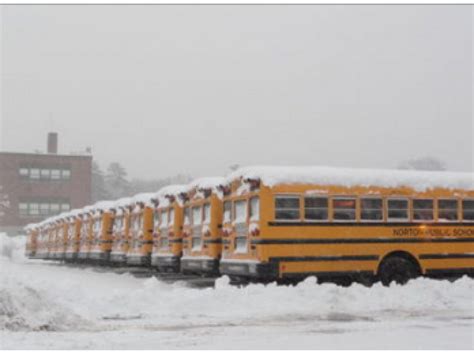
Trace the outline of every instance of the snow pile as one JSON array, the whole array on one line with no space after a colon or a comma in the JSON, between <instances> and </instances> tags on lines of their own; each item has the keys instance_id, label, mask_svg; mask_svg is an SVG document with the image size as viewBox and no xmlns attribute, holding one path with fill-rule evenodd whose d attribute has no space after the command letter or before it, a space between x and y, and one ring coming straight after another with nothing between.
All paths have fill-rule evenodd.
<instances>
[{"instance_id":1,"label":"snow pile","mask_svg":"<svg viewBox=\"0 0 474 355\"><path fill-rule=\"evenodd\" d=\"M389 188L410 187L418 191L425 191L432 188L463 189L474 190L474 173L437 172L419 171L395 170L369 169L354 169L346 168L310 166L306 167L300 166L251 166L238 169L226 178L226 183L228 184L237 179L259 179L265 185L270 187L280 184L304 184L327 185L340 185L348 187L357 186L377 186Z\"/></svg>"},{"instance_id":2,"label":"snow pile","mask_svg":"<svg viewBox=\"0 0 474 355\"><path fill-rule=\"evenodd\" d=\"M144 279L127 274L120 275L103 268L81 268L40 261L23 260L2 256L0 262L0 338L8 340L3 347L9 348L21 346L14 339L24 339L38 347L52 347L75 348L92 347L112 348L119 346L135 348L193 347L197 344L213 344L214 336L220 336L220 347L240 347L238 338L268 349L268 339L276 335L295 340L293 346L298 348L298 339L304 339L308 348L319 346L314 338L336 329L352 334L357 338L361 332L382 334L396 332L407 334L425 329L439 329L439 334L446 334L447 327L454 327L451 333L472 329L474 280L466 277L453 282L424 279L413 280L404 286L393 285L386 287L377 284L369 288L358 284L346 287L329 284L318 285L312 276L296 286L285 286L254 284L244 287L231 286L226 276L217 279L214 288L197 289L188 287L182 280L171 284L152 277ZM384 344L379 342L366 335L365 344ZM44 330L52 331L47 337L33 335ZM11 250L16 250L16 242L8 243ZM263 333L267 334L267 340L258 337ZM54 336L54 331L66 331L58 334ZM439 341L450 337L442 336ZM425 343L432 342L427 337Z\"/></svg>"},{"instance_id":3,"label":"snow pile","mask_svg":"<svg viewBox=\"0 0 474 355\"><path fill-rule=\"evenodd\" d=\"M16 261L17 262L26 260L25 254L26 237L24 236L10 237L3 233L0 233L0 259L8 259L12 261Z\"/></svg>"},{"instance_id":4,"label":"snow pile","mask_svg":"<svg viewBox=\"0 0 474 355\"><path fill-rule=\"evenodd\" d=\"M39 287L32 285L34 276L29 273L23 274L22 269L28 260L24 255L24 251L26 239L24 236L18 237L10 237L0 233L0 330L19 331L66 330L84 323L79 316L75 315L70 309L62 307L56 300L60 296L54 286L43 285ZM50 294L45 291L48 287L52 287L54 293Z\"/></svg>"}]
</instances>

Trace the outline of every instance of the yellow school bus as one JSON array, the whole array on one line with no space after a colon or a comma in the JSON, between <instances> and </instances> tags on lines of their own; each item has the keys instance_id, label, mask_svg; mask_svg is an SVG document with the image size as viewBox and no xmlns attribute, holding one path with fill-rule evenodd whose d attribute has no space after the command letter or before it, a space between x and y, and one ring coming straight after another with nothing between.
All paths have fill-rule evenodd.
<instances>
[{"instance_id":1,"label":"yellow school bus","mask_svg":"<svg viewBox=\"0 0 474 355\"><path fill-rule=\"evenodd\" d=\"M25 256L28 258L35 258L36 256L38 245L38 241L39 229L38 225L34 224L28 224L24 229L27 234L27 241L25 247Z\"/></svg>"},{"instance_id":2,"label":"yellow school bus","mask_svg":"<svg viewBox=\"0 0 474 355\"><path fill-rule=\"evenodd\" d=\"M153 209L150 205L150 201L153 195L148 193L142 193L133 197L132 202L135 205L130 213L130 243L127 255L127 264L134 266L150 266L151 260L151 255L153 239Z\"/></svg>"},{"instance_id":3,"label":"yellow school bus","mask_svg":"<svg viewBox=\"0 0 474 355\"><path fill-rule=\"evenodd\" d=\"M130 225L130 209L132 202L131 198L121 198L115 204L115 213L113 229L113 240L110 258L111 263L119 266L126 264L127 259L126 259L129 248L129 243L130 239L129 235Z\"/></svg>"},{"instance_id":4,"label":"yellow school bus","mask_svg":"<svg viewBox=\"0 0 474 355\"><path fill-rule=\"evenodd\" d=\"M184 273L190 273L202 275L215 275L219 274L219 262L222 251L222 237L221 233L222 229L223 209L222 193L220 188L224 183L224 178L219 177L199 179L191 183L184 202L183 241L183 255L181 259L181 271Z\"/></svg>"},{"instance_id":5,"label":"yellow school bus","mask_svg":"<svg viewBox=\"0 0 474 355\"><path fill-rule=\"evenodd\" d=\"M64 246L66 238L65 231L64 214L61 214L55 218L54 223L53 232L52 243L50 251L50 259L57 260L62 260L64 257Z\"/></svg>"},{"instance_id":6,"label":"yellow school bus","mask_svg":"<svg viewBox=\"0 0 474 355\"><path fill-rule=\"evenodd\" d=\"M188 190L186 185L171 185L163 188L153 197L154 207L153 248L151 264L161 272L172 272L176 273L180 271L180 259L182 255L182 235L183 209L178 197L182 193Z\"/></svg>"},{"instance_id":7,"label":"yellow school bus","mask_svg":"<svg viewBox=\"0 0 474 355\"><path fill-rule=\"evenodd\" d=\"M67 230L68 240L65 255L65 259L68 261L75 261L78 257L79 249L80 245L81 231L82 222L79 216L82 210L76 209L77 210L72 210L67 218L68 229Z\"/></svg>"},{"instance_id":8,"label":"yellow school bus","mask_svg":"<svg viewBox=\"0 0 474 355\"><path fill-rule=\"evenodd\" d=\"M78 215L79 219L80 217L81 225L80 240L78 256L78 261L82 262L84 263L88 261L89 257L89 253L91 249L92 245L92 240L93 220L92 215L94 206L85 206L82 210Z\"/></svg>"},{"instance_id":9,"label":"yellow school bus","mask_svg":"<svg viewBox=\"0 0 474 355\"><path fill-rule=\"evenodd\" d=\"M91 246L89 251L88 258L91 262L102 264L106 264L109 262L111 249L113 240L112 237L112 233L114 214L114 202L110 201L103 201L94 205L92 215L92 239Z\"/></svg>"},{"instance_id":10,"label":"yellow school bus","mask_svg":"<svg viewBox=\"0 0 474 355\"><path fill-rule=\"evenodd\" d=\"M346 282L354 280L367 281L380 280L385 286L394 281L402 284L419 275L447 275L468 274L474 271L474 177L471 173L424 172L306 167L251 167L238 170L229 176L225 187L223 232L224 250L220 266L221 272L235 278L274 280L298 280L310 275L316 275L319 280L340 278Z\"/></svg>"},{"instance_id":11,"label":"yellow school bus","mask_svg":"<svg viewBox=\"0 0 474 355\"><path fill-rule=\"evenodd\" d=\"M47 259L48 257L48 250L49 228L49 224L50 218L46 219L46 220L39 223L39 234L37 244L37 251L35 257L35 258L40 259Z\"/></svg>"}]
</instances>

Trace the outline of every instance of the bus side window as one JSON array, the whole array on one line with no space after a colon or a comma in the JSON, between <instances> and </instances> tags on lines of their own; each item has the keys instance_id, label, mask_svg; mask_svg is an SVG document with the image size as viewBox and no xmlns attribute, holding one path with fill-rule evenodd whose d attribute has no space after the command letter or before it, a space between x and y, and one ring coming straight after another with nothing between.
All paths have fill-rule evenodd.
<instances>
[{"instance_id":1,"label":"bus side window","mask_svg":"<svg viewBox=\"0 0 474 355\"><path fill-rule=\"evenodd\" d=\"M304 197L305 216L305 220L328 220L328 197Z\"/></svg>"},{"instance_id":2,"label":"bus side window","mask_svg":"<svg viewBox=\"0 0 474 355\"><path fill-rule=\"evenodd\" d=\"M283 196L275 196L275 220L300 220L300 200L299 196L291 195L293 196L287 195Z\"/></svg>"},{"instance_id":3,"label":"bus side window","mask_svg":"<svg viewBox=\"0 0 474 355\"><path fill-rule=\"evenodd\" d=\"M360 198L361 206L361 220L379 220L377 221L383 220L383 202L382 198L369 197L371 198Z\"/></svg>"},{"instance_id":4,"label":"bus side window","mask_svg":"<svg viewBox=\"0 0 474 355\"><path fill-rule=\"evenodd\" d=\"M395 220L408 220L408 200L403 198L389 198L387 201L388 215L388 219Z\"/></svg>"},{"instance_id":5,"label":"bus side window","mask_svg":"<svg viewBox=\"0 0 474 355\"><path fill-rule=\"evenodd\" d=\"M463 200L462 203L463 213L462 211L463 219L463 220L467 220L471 221L474 220L474 200Z\"/></svg>"},{"instance_id":6,"label":"bus side window","mask_svg":"<svg viewBox=\"0 0 474 355\"><path fill-rule=\"evenodd\" d=\"M413 199L413 220L433 220L434 215L433 212L433 200L431 199Z\"/></svg>"},{"instance_id":7,"label":"bus side window","mask_svg":"<svg viewBox=\"0 0 474 355\"><path fill-rule=\"evenodd\" d=\"M190 225L191 218L190 217L190 207L186 207L184 210L184 223L182 224L186 225Z\"/></svg>"},{"instance_id":8,"label":"bus side window","mask_svg":"<svg viewBox=\"0 0 474 355\"><path fill-rule=\"evenodd\" d=\"M356 214L356 199L354 198L341 197L337 197L332 199L333 207L333 220L355 220Z\"/></svg>"},{"instance_id":9,"label":"bus side window","mask_svg":"<svg viewBox=\"0 0 474 355\"><path fill-rule=\"evenodd\" d=\"M440 199L436 202L438 202L438 221L442 222L449 221L456 221L458 218L458 201L454 199Z\"/></svg>"},{"instance_id":10,"label":"bus side window","mask_svg":"<svg viewBox=\"0 0 474 355\"><path fill-rule=\"evenodd\" d=\"M228 223L232 221L232 201L225 201L224 204L224 212L223 221L224 223Z\"/></svg>"}]
</instances>

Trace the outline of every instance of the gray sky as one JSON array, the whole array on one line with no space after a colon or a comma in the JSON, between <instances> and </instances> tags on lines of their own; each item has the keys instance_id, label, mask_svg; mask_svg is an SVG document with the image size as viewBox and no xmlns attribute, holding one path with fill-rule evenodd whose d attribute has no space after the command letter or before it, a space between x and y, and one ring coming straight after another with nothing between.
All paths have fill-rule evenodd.
<instances>
[{"instance_id":1,"label":"gray sky","mask_svg":"<svg viewBox=\"0 0 474 355\"><path fill-rule=\"evenodd\" d=\"M44 150L47 130L59 131L60 152L80 151L91 145L95 158L104 166L111 161L120 161L133 177L151 178L183 173L199 176L225 174L231 164L325 165L359 167L394 167L402 160L429 155L443 159L451 170L472 170L474 165L473 150L473 12L470 6L314 6L1 6L1 102L0 149L11 151Z\"/></svg>"}]
</instances>

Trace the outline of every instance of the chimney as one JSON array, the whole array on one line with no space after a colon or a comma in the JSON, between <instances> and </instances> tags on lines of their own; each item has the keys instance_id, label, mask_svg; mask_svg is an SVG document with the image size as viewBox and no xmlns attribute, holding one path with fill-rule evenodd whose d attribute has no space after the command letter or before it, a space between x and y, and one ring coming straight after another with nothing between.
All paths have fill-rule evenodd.
<instances>
[{"instance_id":1,"label":"chimney","mask_svg":"<svg viewBox=\"0 0 474 355\"><path fill-rule=\"evenodd\" d=\"M58 146L58 134L54 132L50 132L48 133L47 146L47 153L50 154L57 154Z\"/></svg>"}]
</instances>

